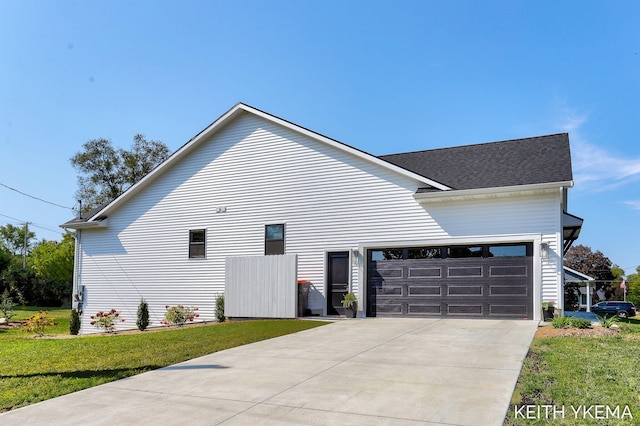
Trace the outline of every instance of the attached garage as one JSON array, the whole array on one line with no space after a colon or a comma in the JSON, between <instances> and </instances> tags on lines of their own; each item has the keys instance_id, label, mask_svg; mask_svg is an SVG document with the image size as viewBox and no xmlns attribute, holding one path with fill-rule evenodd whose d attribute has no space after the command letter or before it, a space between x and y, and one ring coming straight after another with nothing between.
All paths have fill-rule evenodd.
<instances>
[{"instance_id":1,"label":"attached garage","mask_svg":"<svg viewBox=\"0 0 640 426\"><path fill-rule=\"evenodd\" d=\"M487 244L369 249L367 253L367 316L443 317L509 319L533 319L533 243L513 244Z\"/></svg>"}]
</instances>

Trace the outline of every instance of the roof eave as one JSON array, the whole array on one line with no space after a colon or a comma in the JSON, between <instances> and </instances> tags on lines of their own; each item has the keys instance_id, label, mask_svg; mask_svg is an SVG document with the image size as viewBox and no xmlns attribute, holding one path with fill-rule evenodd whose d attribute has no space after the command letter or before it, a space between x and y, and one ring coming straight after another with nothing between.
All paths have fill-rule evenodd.
<instances>
[{"instance_id":1,"label":"roof eave","mask_svg":"<svg viewBox=\"0 0 640 426\"><path fill-rule=\"evenodd\" d=\"M573 186L573 181L563 181L561 182L554 182L534 184L510 186L457 190L448 190L436 192L431 192L415 193L414 198L419 202L433 202L452 201L487 198L515 196L525 194L548 192L560 188L567 188Z\"/></svg>"},{"instance_id":2,"label":"roof eave","mask_svg":"<svg viewBox=\"0 0 640 426\"><path fill-rule=\"evenodd\" d=\"M74 229L78 230L78 229L103 228L108 228L108 218L104 218L106 219L90 221L90 220L84 222L80 221L76 222L68 222L59 226L65 229Z\"/></svg>"}]
</instances>

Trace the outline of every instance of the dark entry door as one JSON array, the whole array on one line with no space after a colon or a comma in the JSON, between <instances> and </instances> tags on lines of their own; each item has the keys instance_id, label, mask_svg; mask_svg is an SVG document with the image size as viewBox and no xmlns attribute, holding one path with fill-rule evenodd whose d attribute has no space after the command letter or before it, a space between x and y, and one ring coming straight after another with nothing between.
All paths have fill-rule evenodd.
<instances>
[{"instance_id":1,"label":"dark entry door","mask_svg":"<svg viewBox=\"0 0 640 426\"><path fill-rule=\"evenodd\" d=\"M349 271L349 252L329 252L327 262L328 267L327 300L327 315L344 315L344 310L341 303L344 296L348 291Z\"/></svg>"}]
</instances>

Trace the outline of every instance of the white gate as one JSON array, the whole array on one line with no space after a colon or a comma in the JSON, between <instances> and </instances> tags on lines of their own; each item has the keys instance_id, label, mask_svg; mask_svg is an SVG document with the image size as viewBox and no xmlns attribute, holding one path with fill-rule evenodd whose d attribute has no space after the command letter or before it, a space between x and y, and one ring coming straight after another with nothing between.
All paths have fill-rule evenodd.
<instances>
[{"instance_id":1,"label":"white gate","mask_svg":"<svg viewBox=\"0 0 640 426\"><path fill-rule=\"evenodd\" d=\"M226 258L225 284L225 316L229 317L252 318L295 318L297 309L297 255L271 255L267 256L233 257Z\"/></svg>"}]
</instances>

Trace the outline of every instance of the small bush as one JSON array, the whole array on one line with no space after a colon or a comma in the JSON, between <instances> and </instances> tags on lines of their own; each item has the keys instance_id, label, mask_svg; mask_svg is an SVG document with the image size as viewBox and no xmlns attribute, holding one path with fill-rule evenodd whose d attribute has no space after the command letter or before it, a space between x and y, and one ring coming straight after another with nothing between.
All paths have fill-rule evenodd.
<instances>
[{"instance_id":1,"label":"small bush","mask_svg":"<svg viewBox=\"0 0 640 426\"><path fill-rule=\"evenodd\" d=\"M115 326L117 322L125 322L125 320L119 317L121 312L116 310L112 308L109 312L100 311L95 315L91 316L91 325L93 325L100 331L112 333L116 332L116 326Z\"/></svg>"},{"instance_id":2,"label":"small bush","mask_svg":"<svg viewBox=\"0 0 640 426\"><path fill-rule=\"evenodd\" d=\"M601 326L605 328L609 328L617 322L618 322L618 317L616 316L609 316L606 315L602 316L597 316L599 322L600 322Z\"/></svg>"},{"instance_id":3,"label":"small bush","mask_svg":"<svg viewBox=\"0 0 640 426\"><path fill-rule=\"evenodd\" d=\"M215 306L215 317L218 322L224 322L226 319L224 309L224 302L225 304L224 294L219 294L216 299Z\"/></svg>"},{"instance_id":4,"label":"small bush","mask_svg":"<svg viewBox=\"0 0 640 426\"><path fill-rule=\"evenodd\" d=\"M81 327L81 322L79 314L77 310L73 308L71 312L69 326L71 335L78 335Z\"/></svg>"},{"instance_id":5,"label":"small bush","mask_svg":"<svg viewBox=\"0 0 640 426\"><path fill-rule=\"evenodd\" d=\"M590 328L591 326L591 321L588 320L583 318L577 318L573 317L571 320L571 326L576 328L583 329Z\"/></svg>"},{"instance_id":6,"label":"small bush","mask_svg":"<svg viewBox=\"0 0 640 426\"><path fill-rule=\"evenodd\" d=\"M591 327L591 323L588 319L566 316L558 317L552 320L552 326L555 328L569 328L571 327L583 329L589 328Z\"/></svg>"},{"instance_id":7,"label":"small bush","mask_svg":"<svg viewBox=\"0 0 640 426\"><path fill-rule=\"evenodd\" d=\"M141 299L138 309L137 314L137 319L136 324L139 330L142 331L146 330L150 323L149 318L149 313L148 306L147 302L143 299Z\"/></svg>"},{"instance_id":8,"label":"small bush","mask_svg":"<svg viewBox=\"0 0 640 426\"><path fill-rule=\"evenodd\" d=\"M29 332L33 332L40 336L44 336L46 327L56 326L57 324L52 318L48 317L48 311L40 311L28 318L25 325L23 326L25 331Z\"/></svg>"},{"instance_id":9,"label":"small bush","mask_svg":"<svg viewBox=\"0 0 640 426\"><path fill-rule=\"evenodd\" d=\"M553 327L556 328L567 328L571 326L571 317L561 316L562 317L557 317L552 320L551 322Z\"/></svg>"},{"instance_id":10,"label":"small bush","mask_svg":"<svg viewBox=\"0 0 640 426\"><path fill-rule=\"evenodd\" d=\"M17 305L13 301L9 294L9 292L6 288L0 297L0 312L2 312L2 317L6 318L8 322L15 315L13 308Z\"/></svg>"},{"instance_id":11,"label":"small bush","mask_svg":"<svg viewBox=\"0 0 640 426\"><path fill-rule=\"evenodd\" d=\"M168 305L166 306L165 319L161 323L169 327L172 325L182 326L188 322L192 322L195 318L199 317L198 308L190 307L186 307L182 305L174 306L169 307Z\"/></svg>"}]
</instances>

